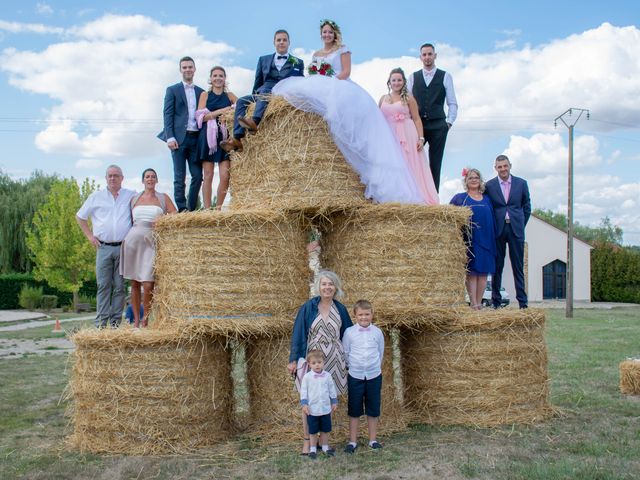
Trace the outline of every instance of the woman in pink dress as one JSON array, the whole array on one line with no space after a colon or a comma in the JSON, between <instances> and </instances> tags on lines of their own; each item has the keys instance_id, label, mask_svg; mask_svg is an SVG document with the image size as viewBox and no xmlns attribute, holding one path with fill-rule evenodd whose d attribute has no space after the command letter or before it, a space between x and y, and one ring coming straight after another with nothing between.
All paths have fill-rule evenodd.
<instances>
[{"instance_id":1,"label":"woman in pink dress","mask_svg":"<svg viewBox=\"0 0 640 480\"><path fill-rule=\"evenodd\" d=\"M379 105L386 120L389 124L397 140L401 147L404 159L426 204L431 205L439 204L438 194L428 164L427 154L424 148L424 138L420 136L423 130L416 100L407 91L405 74L401 68L396 68L391 71L387 84L390 93L380 98Z\"/></svg>"}]
</instances>

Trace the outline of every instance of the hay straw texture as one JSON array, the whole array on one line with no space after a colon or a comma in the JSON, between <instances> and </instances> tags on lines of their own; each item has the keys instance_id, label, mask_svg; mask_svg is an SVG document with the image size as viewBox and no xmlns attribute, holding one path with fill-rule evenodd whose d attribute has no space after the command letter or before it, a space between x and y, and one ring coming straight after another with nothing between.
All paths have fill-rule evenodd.
<instances>
[{"instance_id":1,"label":"hay straw texture","mask_svg":"<svg viewBox=\"0 0 640 480\"><path fill-rule=\"evenodd\" d=\"M247 387L249 395L249 417L248 434L261 437L266 442L274 440L278 442L290 441L302 438L302 431L301 408L299 404L300 398L292 378L288 373L287 369L290 345L291 331L285 334L269 337L255 337L245 341L245 352Z\"/></svg>"},{"instance_id":2,"label":"hay straw texture","mask_svg":"<svg viewBox=\"0 0 640 480\"><path fill-rule=\"evenodd\" d=\"M541 420L553 412L548 399L549 394L546 346L544 340L544 312L536 309L520 310L502 309L504 310L460 313L456 322L451 324L426 325L422 330L401 330L401 357L405 402L419 423L472 425L482 427L514 423L530 423Z\"/></svg>"},{"instance_id":3,"label":"hay straw texture","mask_svg":"<svg viewBox=\"0 0 640 480\"><path fill-rule=\"evenodd\" d=\"M281 97L272 97L257 133L248 136L243 140L244 150L240 153L234 153L231 158L231 178L232 208L265 207L280 209L320 211L327 208L352 206L364 203L364 188L357 174L345 160L331 138L326 123L320 116L295 109Z\"/></svg>"},{"instance_id":4,"label":"hay straw texture","mask_svg":"<svg viewBox=\"0 0 640 480\"><path fill-rule=\"evenodd\" d=\"M245 314L271 315L294 310L308 299L308 282L310 275L306 248L307 236L301 217L269 211L231 212L216 212L212 211L162 216L156 224L157 252L155 263L156 285L154 296L155 328L170 328L174 325L195 320L216 322L222 319Z\"/></svg>"},{"instance_id":5,"label":"hay straw texture","mask_svg":"<svg viewBox=\"0 0 640 480\"><path fill-rule=\"evenodd\" d=\"M209 337L196 342L182 340L175 332L122 328L113 330L82 330L70 337L77 347L72 355L73 365L68 394L73 400L69 410L73 425L73 432L68 440L72 446L83 452L140 455L182 452L228 440L233 430L233 384L231 374L231 357L222 340Z\"/></svg>"},{"instance_id":6,"label":"hay straw texture","mask_svg":"<svg viewBox=\"0 0 640 480\"><path fill-rule=\"evenodd\" d=\"M640 359L634 359L632 360L628 360L621 362L619 367L620 371L620 389L622 394L640 395Z\"/></svg>"},{"instance_id":7,"label":"hay straw texture","mask_svg":"<svg viewBox=\"0 0 640 480\"><path fill-rule=\"evenodd\" d=\"M322 265L338 274L343 281L348 303L352 303L362 297L372 301L377 315L393 315L397 310L421 312L428 308L461 304L464 300L464 283L466 264L466 247L462 238L462 230L467 224L470 214L470 209L447 205L435 206L425 206L390 204L364 206L329 215L322 228Z\"/></svg>"}]
</instances>

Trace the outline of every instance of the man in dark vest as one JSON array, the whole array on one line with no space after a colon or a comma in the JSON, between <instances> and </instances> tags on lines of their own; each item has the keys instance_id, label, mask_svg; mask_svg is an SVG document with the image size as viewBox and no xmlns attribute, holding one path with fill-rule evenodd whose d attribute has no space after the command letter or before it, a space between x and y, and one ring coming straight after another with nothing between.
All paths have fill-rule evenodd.
<instances>
[{"instance_id":1,"label":"man in dark vest","mask_svg":"<svg viewBox=\"0 0 640 480\"><path fill-rule=\"evenodd\" d=\"M439 192L439 187L443 155L448 131L456 119L458 107L451 75L446 72L435 67L435 61L437 57L434 45L426 43L420 48L420 57L423 63L423 69L415 72L409 77L407 87L417 101L423 126L423 139L429 146L429 158L430 168L436 188ZM444 107L445 99L448 107L447 115L445 114Z\"/></svg>"},{"instance_id":2,"label":"man in dark vest","mask_svg":"<svg viewBox=\"0 0 640 480\"><path fill-rule=\"evenodd\" d=\"M263 116L269 102L264 96L271 93L274 86L280 81L291 76L304 76L304 63L302 59L289 54L289 48L290 42L288 32L284 30L277 30L274 36L275 53L261 56L258 61L252 95L243 96L237 100L234 121L233 137L219 144L225 151L242 150L240 139L244 137L246 130L255 131ZM251 117L245 117L248 104L256 102L255 109Z\"/></svg>"}]
</instances>

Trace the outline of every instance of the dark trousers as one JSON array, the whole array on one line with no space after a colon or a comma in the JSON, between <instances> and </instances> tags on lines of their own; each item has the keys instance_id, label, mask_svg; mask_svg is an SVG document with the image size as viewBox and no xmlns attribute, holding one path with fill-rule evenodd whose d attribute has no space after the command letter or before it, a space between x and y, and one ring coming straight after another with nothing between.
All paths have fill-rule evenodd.
<instances>
[{"instance_id":1,"label":"dark trousers","mask_svg":"<svg viewBox=\"0 0 640 480\"><path fill-rule=\"evenodd\" d=\"M516 291L516 297L520 307L526 307L528 302L525 289L524 268L524 240L516 238L510 224L506 222L502 232L496 240L496 270L492 277L492 302L494 307L500 307L501 297L500 291L506 251L507 244L509 248L509 255L512 267Z\"/></svg>"},{"instance_id":2,"label":"dark trousers","mask_svg":"<svg viewBox=\"0 0 640 480\"><path fill-rule=\"evenodd\" d=\"M436 189L439 193L439 187L443 155L449 128L444 118L439 120L427 121L423 120L423 132L428 148L430 169L432 174Z\"/></svg>"},{"instance_id":3,"label":"dark trousers","mask_svg":"<svg viewBox=\"0 0 640 480\"><path fill-rule=\"evenodd\" d=\"M234 127L233 136L238 139L245 137L245 128L238 123L238 119L245 117L247 108L251 103L256 102L255 109L252 115L252 119L255 121L256 125L260 123L269 102L264 96L267 92L256 95L249 95L238 98L236 102L236 106L234 120Z\"/></svg>"},{"instance_id":4,"label":"dark trousers","mask_svg":"<svg viewBox=\"0 0 640 480\"><path fill-rule=\"evenodd\" d=\"M173 161L174 175L174 197L178 211L186 210L193 211L197 208L198 197L202 181L202 167L201 163L197 161L197 142L198 136L187 134L184 140L177 149L171 152ZM191 178L188 197L188 202L185 196L185 188L186 170L188 167Z\"/></svg>"}]
</instances>

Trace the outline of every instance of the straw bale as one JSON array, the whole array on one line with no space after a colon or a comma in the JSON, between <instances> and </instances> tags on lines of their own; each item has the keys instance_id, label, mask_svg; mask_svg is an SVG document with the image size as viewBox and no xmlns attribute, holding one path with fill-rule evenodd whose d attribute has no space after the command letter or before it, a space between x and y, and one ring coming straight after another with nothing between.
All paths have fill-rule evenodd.
<instances>
[{"instance_id":1,"label":"straw bale","mask_svg":"<svg viewBox=\"0 0 640 480\"><path fill-rule=\"evenodd\" d=\"M372 301L378 315L393 315L399 309L425 314L434 307L448 307L464 303L464 281L467 257L461 231L467 224L470 214L469 209L447 205L427 206L392 204L381 204L364 206L329 215L322 226L322 265L334 271L342 278L348 297L347 302L351 303L359 298L366 298Z\"/></svg>"},{"instance_id":2,"label":"straw bale","mask_svg":"<svg viewBox=\"0 0 640 480\"><path fill-rule=\"evenodd\" d=\"M364 189L357 174L346 161L332 140L325 121L318 115L295 109L281 97L273 96L270 102L257 133L244 138L244 152L232 154L231 171L232 209L264 206L277 209L321 211L328 208L353 206L365 202Z\"/></svg>"},{"instance_id":3,"label":"straw bale","mask_svg":"<svg viewBox=\"0 0 640 480\"><path fill-rule=\"evenodd\" d=\"M422 326L421 330L401 330L401 358L405 403L419 422L439 424L460 424L478 426L490 426L513 423L530 423L543 419L553 412L549 402L546 346L544 339L544 312L536 309L520 310L505 309L497 311L461 312L456 322Z\"/></svg>"},{"instance_id":4,"label":"straw bale","mask_svg":"<svg viewBox=\"0 0 640 480\"><path fill-rule=\"evenodd\" d=\"M640 359L628 359L628 360L621 362L619 366L620 372L620 389L622 394L640 395Z\"/></svg>"},{"instance_id":5,"label":"straw bale","mask_svg":"<svg viewBox=\"0 0 640 480\"><path fill-rule=\"evenodd\" d=\"M299 404L299 395L295 388L294 382L287 370L290 346L291 331L285 334L269 337L252 337L245 342L245 352L247 387L249 398L249 421L248 430L249 434L261 437L268 443L272 438L279 441L299 439L302 437L301 408Z\"/></svg>"},{"instance_id":6,"label":"straw bale","mask_svg":"<svg viewBox=\"0 0 640 480\"><path fill-rule=\"evenodd\" d=\"M239 315L271 315L292 311L308 299L307 281L310 275L306 247L307 239L304 221L301 216L262 210L251 211L221 212L207 211L164 216L156 223L157 253L155 262L156 284L154 296L155 328L169 328L173 325L198 320L201 324Z\"/></svg>"},{"instance_id":7,"label":"straw bale","mask_svg":"<svg viewBox=\"0 0 640 480\"><path fill-rule=\"evenodd\" d=\"M174 331L133 330L127 327L113 330L81 330L70 337L77 347L72 355L73 365L67 397L73 399L68 412L72 419L73 431L68 440L71 445L83 452L101 453L152 454L183 452L226 441L233 432L233 383L231 373L231 356L223 340L215 337L202 337L197 340L182 337Z\"/></svg>"}]
</instances>

